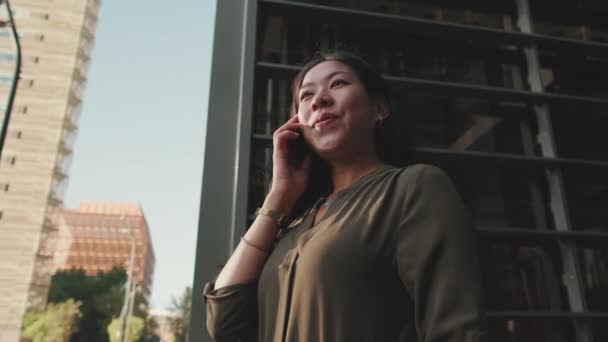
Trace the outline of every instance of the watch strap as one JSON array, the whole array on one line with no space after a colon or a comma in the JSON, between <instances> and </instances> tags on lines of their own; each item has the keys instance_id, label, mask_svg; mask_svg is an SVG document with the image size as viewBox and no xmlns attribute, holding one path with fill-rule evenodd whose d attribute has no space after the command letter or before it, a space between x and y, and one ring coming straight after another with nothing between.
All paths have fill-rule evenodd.
<instances>
[{"instance_id":1,"label":"watch strap","mask_svg":"<svg viewBox=\"0 0 608 342\"><path fill-rule=\"evenodd\" d=\"M284 225L286 220L285 215L284 215L278 211L272 209L266 208L261 207L256 210L255 215L262 215L267 216L273 219L276 223L279 228L282 228Z\"/></svg>"}]
</instances>

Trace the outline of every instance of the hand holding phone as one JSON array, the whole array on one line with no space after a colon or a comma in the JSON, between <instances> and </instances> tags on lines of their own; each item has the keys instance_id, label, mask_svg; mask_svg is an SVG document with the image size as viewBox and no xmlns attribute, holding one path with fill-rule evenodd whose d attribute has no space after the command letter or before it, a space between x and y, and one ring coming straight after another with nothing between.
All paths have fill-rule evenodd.
<instances>
[{"instance_id":1,"label":"hand holding phone","mask_svg":"<svg viewBox=\"0 0 608 342\"><path fill-rule=\"evenodd\" d=\"M291 167L299 168L306 157L310 152L310 148L307 143L305 139L303 134L302 129L300 129L298 138L289 141L288 154L288 160Z\"/></svg>"},{"instance_id":2,"label":"hand holding phone","mask_svg":"<svg viewBox=\"0 0 608 342\"><path fill-rule=\"evenodd\" d=\"M311 149L305 140L303 131L311 127L300 123L297 115L291 118L274 132L273 137L273 159L272 180L270 191L287 202L295 202L306 189L308 181L309 173Z\"/></svg>"}]
</instances>

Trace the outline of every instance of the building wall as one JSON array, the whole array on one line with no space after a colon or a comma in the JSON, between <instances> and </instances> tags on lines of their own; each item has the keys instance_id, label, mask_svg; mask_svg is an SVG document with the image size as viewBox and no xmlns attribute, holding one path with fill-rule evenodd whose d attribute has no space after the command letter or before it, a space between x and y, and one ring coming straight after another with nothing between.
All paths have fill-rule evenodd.
<instances>
[{"instance_id":1,"label":"building wall","mask_svg":"<svg viewBox=\"0 0 608 342\"><path fill-rule=\"evenodd\" d=\"M23 314L27 308L39 308L45 304L52 267L52 247L48 243L47 238L56 228L51 223L51 219L61 205L68 175L73 143L75 137L100 4L98 0L60 0L52 1L24 0L12 0L11 4L22 46L22 69L0 167L0 341L18 341ZM3 118L15 63L15 52L9 27L0 29L0 110ZM9 17L3 4L1 17L4 21Z\"/></svg>"},{"instance_id":2,"label":"building wall","mask_svg":"<svg viewBox=\"0 0 608 342\"><path fill-rule=\"evenodd\" d=\"M413 161L439 165L452 177L472 214L477 229L486 296L490 341L596 341L608 338L605 326L608 315L608 218L604 205L608 202L608 160L605 110L608 106L608 27L604 21L608 7L600 2L559 3L544 0L454 1L389 0L245 1L218 3L214 48L194 292L201 293L204 283L215 277L215 266L227 260L238 237L248 228L245 222L262 202L267 183L263 168L271 157L272 132L284 122L289 112L290 81L306 59L318 49L344 46L357 51L386 75L403 131L410 134L414 149ZM204 320L204 308L196 298L192 305L192 325ZM193 327L191 341L209 340L203 328ZM216 146L224 146L230 160L220 159ZM219 188L229 190L227 198L214 196ZM242 210L243 188L246 192L246 210ZM225 119L228 111L237 117Z\"/></svg>"},{"instance_id":3,"label":"building wall","mask_svg":"<svg viewBox=\"0 0 608 342\"><path fill-rule=\"evenodd\" d=\"M128 270L131 250L131 231L135 242L135 255L133 272L134 280L141 287L144 294L148 299L151 294L155 260L149 229L142 209L136 204L105 203L93 202L81 202L79 209L63 209L58 218L58 225L59 229L55 243L56 248L53 254L55 271L59 270L82 269L89 275L94 275L100 272L106 272L116 267Z\"/></svg>"}]
</instances>

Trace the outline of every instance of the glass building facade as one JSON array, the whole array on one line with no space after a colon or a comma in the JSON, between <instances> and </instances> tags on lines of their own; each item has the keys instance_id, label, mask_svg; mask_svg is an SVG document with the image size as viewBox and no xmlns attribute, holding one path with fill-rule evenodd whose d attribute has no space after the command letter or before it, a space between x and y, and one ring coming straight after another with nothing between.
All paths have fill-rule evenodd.
<instances>
[{"instance_id":1,"label":"glass building facade","mask_svg":"<svg viewBox=\"0 0 608 342\"><path fill-rule=\"evenodd\" d=\"M202 264L219 264L248 225L256 208L261 205L267 188L265 167L272 155L272 134L289 116L291 79L303 64L316 50L343 47L355 50L380 69L388 83L398 109L394 114L405 116L404 132L410 134L414 147L414 161L439 165L451 176L472 213L477 229L485 287L490 342L608 341L608 20L608 3L603 1L493 0L407 0L336 0L300 1L262 0L243 1L240 56L240 77L234 89L241 89L234 147L238 157L231 165L235 171L229 179L232 187L231 218L232 229L224 253L209 252L216 218L206 211L205 178L214 176L204 176L195 291L210 273ZM218 4L215 49L221 49L222 21L229 8ZM209 119L212 123L216 108L211 90ZM203 319L202 313L193 308L193 320ZM221 68L215 51L213 68ZM211 160L206 156L205 173Z\"/></svg>"}]
</instances>

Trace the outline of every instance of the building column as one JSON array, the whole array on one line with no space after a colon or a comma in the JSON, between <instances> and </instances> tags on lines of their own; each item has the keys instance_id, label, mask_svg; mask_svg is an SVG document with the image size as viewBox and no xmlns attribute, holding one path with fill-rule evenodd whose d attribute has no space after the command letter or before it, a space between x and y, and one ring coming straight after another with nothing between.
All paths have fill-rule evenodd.
<instances>
[{"instance_id":1,"label":"building column","mask_svg":"<svg viewBox=\"0 0 608 342\"><path fill-rule=\"evenodd\" d=\"M211 341L205 327L206 316L202 294L205 283L215 278L219 265L225 263L246 229L246 222L251 132L255 55L256 18L258 1L250 0L235 0L233 1L217 1L208 110L206 129L202 185L191 313L189 337L189 342Z\"/></svg>"}]
</instances>

